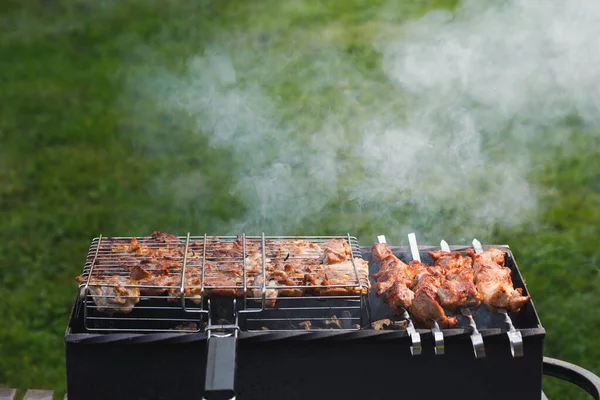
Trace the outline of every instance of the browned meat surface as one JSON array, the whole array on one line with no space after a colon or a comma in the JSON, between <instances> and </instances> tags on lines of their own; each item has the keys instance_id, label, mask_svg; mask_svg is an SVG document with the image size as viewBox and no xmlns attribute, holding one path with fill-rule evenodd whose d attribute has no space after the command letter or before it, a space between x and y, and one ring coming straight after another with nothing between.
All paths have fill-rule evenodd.
<instances>
[{"instance_id":1,"label":"browned meat surface","mask_svg":"<svg viewBox=\"0 0 600 400\"><path fill-rule=\"evenodd\" d=\"M340 240L332 239L323 245L324 260L323 264L332 264L341 263L348 260L352 258L352 252L350 246L345 239Z\"/></svg>"},{"instance_id":2,"label":"browned meat surface","mask_svg":"<svg viewBox=\"0 0 600 400\"><path fill-rule=\"evenodd\" d=\"M510 268L504 266L505 253L498 249L490 249L485 251L481 254L476 254L472 249L468 249L466 254L473 259L475 276L475 283L478 291L483 297L483 302L487 309L505 309L510 312L516 312L520 310L525 303L529 300L530 296L522 296L522 288L515 289L512 281Z\"/></svg>"},{"instance_id":3,"label":"browned meat surface","mask_svg":"<svg viewBox=\"0 0 600 400\"><path fill-rule=\"evenodd\" d=\"M434 295L429 290L417 290L415 294L410 312L416 324L423 327L430 328L432 327L432 320L435 320L441 328L452 328L458 326L458 320L454 317L448 317Z\"/></svg>"},{"instance_id":4,"label":"browned meat surface","mask_svg":"<svg viewBox=\"0 0 600 400\"><path fill-rule=\"evenodd\" d=\"M166 296L169 301L179 301L183 292L185 298L199 304L203 296L244 296L244 287L249 298L262 302L263 290L267 306L274 306L279 296L292 297L312 294L322 296L359 295L359 280L366 295L369 285L367 263L361 259L353 259L350 245L343 239L333 239L320 245L303 239L269 239L265 241L264 257L261 241L250 237L238 237L233 240L211 237L190 241L185 255L185 241L171 234L154 231L149 237L125 239L108 238L102 239L97 256L94 250L89 252L85 271L93 270L90 291L97 298L96 303L103 305L100 310L109 310L105 305L120 304L120 312L129 312L139 300L139 296ZM88 281L85 274L75 279L83 285ZM182 281L183 260L187 256L185 274ZM101 284L99 290L91 287ZM103 293L107 299L101 299ZM113 297L119 300L109 300ZM115 288L109 289L112 284Z\"/></svg>"},{"instance_id":5,"label":"browned meat surface","mask_svg":"<svg viewBox=\"0 0 600 400\"><path fill-rule=\"evenodd\" d=\"M182 244L180 240L177 236L167 233L165 233L156 231L152 233L151 238L155 241L159 243L163 243L179 245Z\"/></svg>"},{"instance_id":6,"label":"browned meat surface","mask_svg":"<svg viewBox=\"0 0 600 400\"><path fill-rule=\"evenodd\" d=\"M194 304L200 304L202 295L201 283L201 271L194 267L186 268L185 275L184 288L183 292L186 299L190 299ZM170 288L167 289L167 293L169 297L169 301L174 302L179 301L181 297L181 277L179 273L178 275L170 275L163 278L163 282L169 284ZM156 279L160 281L160 278Z\"/></svg>"},{"instance_id":7,"label":"browned meat surface","mask_svg":"<svg viewBox=\"0 0 600 400\"><path fill-rule=\"evenodd\" d=\"M130 313L133 309L134 305L139 302L140 290L136 287L127 287L126 285L130 284L129 280L125 277L115 276L110 278L99 281L92 279L89 288L90 294L99 312L103 312L108 314L123 313Z\"/></svg>"},{"instance_id":8,"label":"browned meat surface","mask_svg":"<svg viewBox=\"0 0 600 400\"><path fill-rule=\"evenodd\" d=\"M408 266L396 257L395 257L387 244L375 243L372 248L372 256L380 265L379 271L372 275L376 281L374 285L377 294L384 297L385 301L395 315L401 315L403 310L408 310L417 325L427 327L432 327L432 320L436 321L440 327L449 328L457 326L458 322L456 318L447 316L438 301L437 292L442 285L445 279L443 266L429 266L417 261L412 261Z\"/></svg>"},{"instance_id":9,"label":"browned meat surface","mask_svg":"<svg viewBox=\"0 0 600 400\"><path fill-rule=\"evenodd\" d=\"M436 265L444 269L445 280L438 290L437 294L441 305L448 310L454 313L461 307L477 307L481 304L482 297L478 292L475 286L474 279L474 271L472 265L472 259L468 257L463 257L460 252L454 252L436 251L434 252L429 252L429 255Z\"/></svg>"},{"instance_id":10,"label":"browned meat surface","mask_svg":"<svg viewBox=\"0 0 600 400\"><path fill-rule=\"evenodd\" d=\"M319 245L315 243L300 239L288 240L267 240L265 243L265 252L268 259L275 261L286 261L289 259L311 259L321 257L323 253L323 251Z\"/></svg>"},{"instance_id":11,"label":"browned meat surface","mask_svg":"<svg viewBox=\"0 0 600 400\"><path fill-rule=\"evenodd\" d=\"M153 275L145 269L140 265L135 265L130 271L130 278L133 280L142 280L147 279Z\"/></svg>"},{"instance_id":12,"label":"browned meat surface","mask_svg":"<svg viewBox=\"0 0 600 400\"><path fill-rule=\"evenodd\" d=\"M411 307L409 311L417 324L428 328L432 326L432 320L435 320L441 328L452 328L458 326L458 320L454 317L448 317L439 302L437 294L445 279L444 272L440 266L428 266L420 262L415 260L408 265L409 274L412 278L412 283L411 288L415 295Z\"/></svg>"},{"instance_id":13,"label":"browned meat surface","mask_svg":"<svg viewBox=\"0 0 600 400\"><path fill-rule=\"evenodd\" d=\"M372 255L374 259L377 263L381 263L384 260L390 257L395 257L392 252L388 245L384 243L375 243L372 247Z\"/></svg>"},{"instance_id":14,"label":"browned meat surface","mask_svg":"<svg viewBox=\"0 0 600 400\"><path fill-rule=\"evenodd\" d=\"M364 260L357 258L344 262L320 266L315 274L305 274L305 284L309 286L321 286L312 291L314 294L322 296L336 296L359 295L361 292L360 285L363 284L362 293L366 295L370 284L368 277L368 263Z\"/></svg>"},{"instance_id":15,"label":"browned meat surface","mask_svg":"<svg viewBox=\"0 0 600 400\"><path fill-rule=\"evenodd\" d=\"M407 265L393 255L392 251L387 244L375 243L372 248L372 254L375 260L380 264L379 271L371 276L376 280L374 285L377 295L382 296L395 315L400 315L404 309L408 310L411 306L414 295L413 291L409 287L412 280L409 275Z\"/></svg>"},{"instance_id":16,"label":"browned meat surface","mask_svg":"<svg viewBox=\"0 0 600 400\"><path fill-rule=\"evenodd\" d=\"M206 257L211 260L230 258L243 258L244 252L243 240L240 236L234 242L222 242L216 237L207 242L207 252Z\"/></svg>"}]
</instances>

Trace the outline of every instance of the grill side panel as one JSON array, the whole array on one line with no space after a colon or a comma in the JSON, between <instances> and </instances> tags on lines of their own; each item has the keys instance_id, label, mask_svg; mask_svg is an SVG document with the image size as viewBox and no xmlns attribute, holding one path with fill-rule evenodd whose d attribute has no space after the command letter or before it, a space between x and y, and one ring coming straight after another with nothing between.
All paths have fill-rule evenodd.
<instances>
[{"instance_id":1,"label":"grill side panel","mask_svg":"<svg viewBox=\"0 0 600 400\"><path fill-rule=\"evenodd\" d=\"M242 400L267 399L356 399L393 397L406 398L421 398L504 399L509 395L512 400L538 400L541 396L543 331L524 332L526 357L513 359L504 334L486 336L488 356L485 360L474 360L468 334L446 337L447 349L443 357L435 356L432 350L433 343L430 335L422 335L426 351L419 357L410 356L408 338L404 332L384 332L360 331L349 333L267 334L241 333L238 348L238 366L236 378L237 398ZM102 335L67 335L67 381L70 400L122 399L137 400L198 399L203 390L206 353L206 336L202 334L172 335L166 340L150 341L139 335L109 343L102 343Z\"/></svg>"}]
</instances>

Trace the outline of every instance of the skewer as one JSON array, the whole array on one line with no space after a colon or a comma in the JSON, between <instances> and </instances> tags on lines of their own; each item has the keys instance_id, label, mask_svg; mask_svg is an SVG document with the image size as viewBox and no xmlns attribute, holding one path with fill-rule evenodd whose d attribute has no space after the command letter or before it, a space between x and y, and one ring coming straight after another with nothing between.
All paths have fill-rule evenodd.
<instances>
[{"instance_id":1,"label":"skewer","mask_svg":"<svg viewBox=\"0 0 600 400\"><path fill-rule=\"evenodd\" d=\"M513 357L523 357L523 341L522 336L520 331L516 330L508 313L506 309L494 308L494 311L504 316L504 322L508 325L509 331L508 329L507 335L509 339L511 349L511 353ZM480 241L474 238L472 242L474 249L476 254L480 254L484 251Z\"/></svg>"},{"instance_id":2,"label":"skewer","mask_svg":"<svg viewBox=\"0 0 600 400\"><path fill-rule=\"evenodd\" d=\"M445 352L444 336L437 322L432 319L433 326L431 329L435 344L434 351L436 355L443 355ZM415 233L410 233L408 234L411 252L413 259L419 262L421 262L418 246Z\"/></svg>"},{"instance_id":3,"label":"skewer","mask_svg":"<svg viewBox=\"0 0 600 400\"><path fill-rule=\"evenodd\" d=\"M482 335L478 330L475 321L473 317L476 311L469 307L461 307L460 310L462 315L468 319L468 323L472 330L472 333L470 337L472 344L475 356L478 359L485 358L486 356L484 344ZM448 244L445 240L441 240L440 245L442 250L446 252L451 252L450 248Z\"/></svg>"},{"instance_id":4,"label":"skewer","mask_svg":"<svg viewBox=\"0 0 600 400\"><path fill-rule=\"evenodd\" d=\"M412 256L413 260L415 260L419 262L421 262L421 260L419 252L415 234L414 232L408 234L409 242Z\"/></svg>"},{"instance_id":5,"label":"skewer","mask_svg":"<svg viewBox=\"0 0 600 400\"><path fill-rule=\"evenodd\" d=\"M411 340L411 344L410 349L411 355L415 356L417 355L421 355L422 349L420 334L416 330L412 321L409 314L406 309L402 309L402 316L408 323L406 330ZM387 243L385 235L379 235L378 238L379 243Z\"/></svg>"}]
</instances>

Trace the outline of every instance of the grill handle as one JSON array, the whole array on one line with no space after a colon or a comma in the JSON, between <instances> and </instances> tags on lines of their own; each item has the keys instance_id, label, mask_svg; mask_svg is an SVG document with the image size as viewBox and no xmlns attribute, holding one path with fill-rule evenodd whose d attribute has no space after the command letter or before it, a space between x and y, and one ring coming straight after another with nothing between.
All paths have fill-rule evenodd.
<instances>
[{"instance_id":1,"label":"grill handle","mask_svg":"<svg viewBox=\"0 0 600 400\"><path fill-rule=\"evenodd\" d=\"M563 361L548 357L543 357L543 373L546 375L555 377L575 384L585 390L596 400L600 399L600 378L591 372L579 366Z\"/></svg>"},{"instance_id":2,"label":"grill handle","mask_svg":"<svg viewBox=\"0 0 600 400\"><path fill-rule=\"evenodd\" d=\"M203 400L231 400L235 399L235 392L234 387L236 363L237 341L237 330L236 332L224 335L213 333L209 335L207 346L208 346L205 382Z\"/></svg>"}]
</instances>

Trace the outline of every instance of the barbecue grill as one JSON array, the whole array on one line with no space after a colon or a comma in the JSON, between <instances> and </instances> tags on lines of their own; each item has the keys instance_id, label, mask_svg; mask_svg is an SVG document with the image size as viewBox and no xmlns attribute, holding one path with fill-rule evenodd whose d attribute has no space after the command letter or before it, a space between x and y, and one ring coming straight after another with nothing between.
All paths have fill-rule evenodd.
<instances>
[{"instance_id":1,"label":"barbecue grill","mask_svg":"<svg viewBox=\"0 0 600 400\"><path fill-rule=\"evenodd\" d=\"M470 320L464 317L456 329L415 329L408 314L399 319L393 317L389 308L369 287L368 277L360 271L360 260L368 261L370 275L379 269L372 259L370 247L361 247L354 236L307 237L227 236L222 237L192 236L188 234L174 242L135 238L140 246L155 251L171 247L168 260L181 266L163 273L165 285L121 284L109 285L103 280L111 276L116 283L128 273L109 250L134 238L96 238L92 242L65 337L69 399L232 399L357 399L390 397L420 398L447 397L450 392L469 399L541 399L544 330L531 300L517 313L497 314L480 307ZM267 259L279 242L299 239L319 246L330 240L344 240L350 245L352 270L344 284L298 284L281 287L270 286L266 279ZM241 270L232 282L211 281L211 262L240 264ZM528 292L512 254L508 246L483 246L501 248L506 254L506 266L511 269L514 285ZM285 262L318 260L319 252L308 250L299 254L286 254ZM215 256L217 243L242 243L238 253ZM390 246L395 255L403 261L410 261L414 255L408 247ZM423 261L430 262L426 252L440 249L433 246L419 246L417 250ZM185 274L194 269L202 275L198 281L188 280ZM515 353L514 333L519 332L522 347ZM248 260L253 254L261 257L252 267ZM475 331L481 335L482 344L477 344L473 339ZM465 251L467 246L450 246L451 251Z\"/></svg>"}]
</instances>

